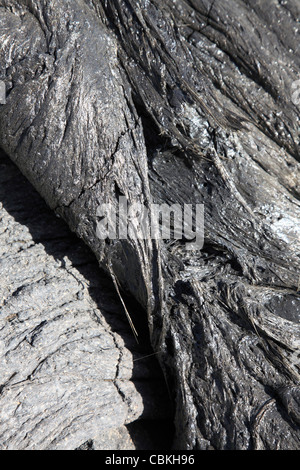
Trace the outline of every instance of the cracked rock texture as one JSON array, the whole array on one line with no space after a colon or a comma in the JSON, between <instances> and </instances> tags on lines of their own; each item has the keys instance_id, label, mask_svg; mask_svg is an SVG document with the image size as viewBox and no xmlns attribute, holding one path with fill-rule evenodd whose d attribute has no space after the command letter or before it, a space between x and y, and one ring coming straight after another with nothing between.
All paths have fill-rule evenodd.
<instances>
[{"instance_id":1,"label":"cracked rock texture","mask_svg":"<svg viewBox=\"0 0 300 470\"><path fill-rule=\"evenodd\" d=\"M168 398L159 369L152 357L143 359L150 351L146 340L142 348L136 344L113 286L101 271L91 253L47 207L40 197L3 153L0 159L0 347L0 449L74 449L85 445L94 449L118 449L155 448L159 445L153 433L160 434L156 427L164 429L168 423Z\"/></svg>"},{"instance_id":2,"label":"cracked rock texture","mask_svg":"<svg viewBox=\"0 0 300 470\"><path fill-rule=\"evenodd\" d=\"M151 344L160 361L175 409L175 449L300 449L299 412L299 332L299 268L300 264L299 143L300 111L297 89L300 67L298 31L300 12L298 0L260 2L255 0L165 0L71 0L51 2L44 0L0 0L0 78L6 82L7 103L0 107L0 144L48 204L93 251L100 265L124 293L130 293L142 307L139 318L146 312ZM201 251L187 249L188 242L183 240L152 240L150 234L144 239L100 240L97 234L97 208L103 201L116 207L120 195L130 203L205 204L205 243ZM14 332L13 343L25 348L39 343L41 318L32 324L26 345ZM30 306L31 287L12 290L11 302L16 303L21 294ZM52 292L38 278L39 292L45 292L52 312ZM114 371L112 386L120 401L124 393ZM45 367L38 356L31 374ZM129 414L140 413L122 401ZM118 353L115 368L123 372ZM83 332L90 332L91 324Z\"/></svg>"}]
</instances>

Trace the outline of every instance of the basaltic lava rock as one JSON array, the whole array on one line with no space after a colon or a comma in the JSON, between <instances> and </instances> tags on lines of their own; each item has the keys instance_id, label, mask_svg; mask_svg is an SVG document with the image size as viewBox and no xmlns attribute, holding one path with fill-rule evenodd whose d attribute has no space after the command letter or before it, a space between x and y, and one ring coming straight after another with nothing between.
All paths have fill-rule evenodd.
<instances>
[{"instance_id":1,"label":"basaltic lava rock","mask_svg":"<svg viewBox=\"0 0 300 470\"><path fill-rule=\"evenodd\" d=\"M282 2L182 0L98 0L34 1L0 0L1 79L6 83L7 101L0 108L0 145L49 205L90 248L122 297L127 293L133 296L145 312L153 350L158 356L175 410L175 435L173 449L299 449L299 263L300 230L299 175L299 80L300 62L298 33L299 5L297 0ZM97 209L103 202L117 208L120 196L130 204L138 203L147 208L152 204L204 204L204 244L201 250L189 249L189 241L131 237L101 240L97 235Z\"/></svg>"}]
</instances>

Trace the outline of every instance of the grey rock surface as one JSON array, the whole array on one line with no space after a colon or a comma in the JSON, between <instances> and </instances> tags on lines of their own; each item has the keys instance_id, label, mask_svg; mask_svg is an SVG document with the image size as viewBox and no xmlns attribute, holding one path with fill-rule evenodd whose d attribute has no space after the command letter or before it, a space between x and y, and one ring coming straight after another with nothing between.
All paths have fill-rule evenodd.
<instances>
[{"instance_id":1,"label":"grey rock surface","mask_svg":"<svg viewBox=\"0 0 300 470\"><path fill-rule=\"evenodd\" d=\"M75 449L86 443L93 449L117 449L156 448L158 443L147 423L150 419L156 435L169 424L170 440L172 426L168 420L168 397L159 368L152 357L143 358L151 353L146 338L143 345L137 345L130 329L113 285L100 269L93 255L47 207L41 198L3 153L0 157L0 359L0 448L18 450L27 449ZM165 444L168 438L160 437Z\"/></svg>"},{"instance_id":2,"label":"grey rock surface","mask_svg":"<svg viewBox=\"0 0 300 470\"><path fill-rule=\"evenodd\" d=\"M187 449L299 449L299 264L300 243L299 164L299 103L295 95L300 66L298 33L299 21L299 4L297 0L283 2L180 0L114 0L110 1L78 0L60 2L3 0L0 4L1 76L8 88L7 104L0 108L0 144L50 206L94 252L100 264L125 291L130 292L146 311L152 346L159 357L176 410L174 448ZM172 243L148 239L100 240L97 236L97 207L104 201L116 206L120 194L130 203L139 202L147 207L152 203L205 204L205 243L202 251L189 251L180 240Z\"/></svg>"}]
</instances>

